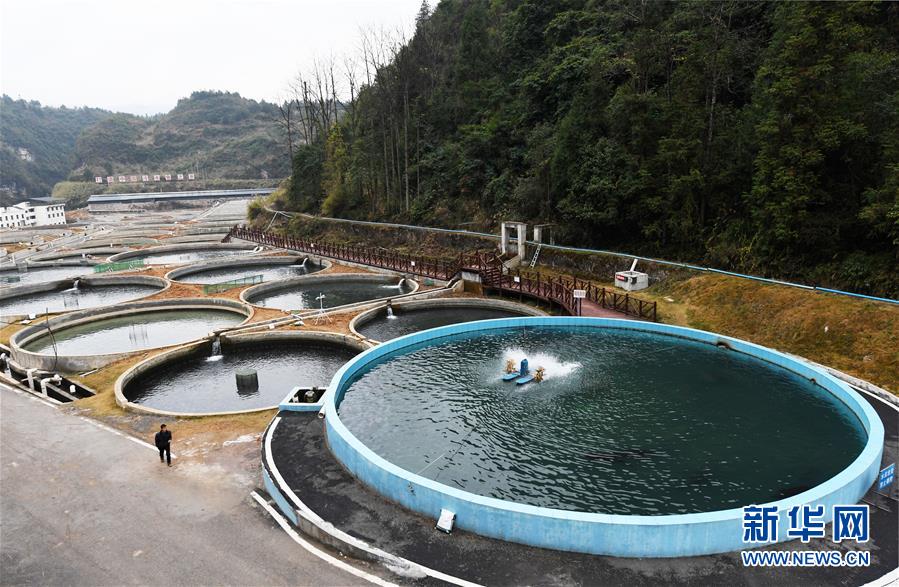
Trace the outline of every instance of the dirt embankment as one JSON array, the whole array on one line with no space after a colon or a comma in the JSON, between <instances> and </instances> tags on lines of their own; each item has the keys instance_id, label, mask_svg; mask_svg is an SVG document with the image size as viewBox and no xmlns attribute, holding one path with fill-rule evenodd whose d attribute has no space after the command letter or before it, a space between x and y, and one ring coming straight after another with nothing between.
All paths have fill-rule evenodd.
<instances>
[{"instance_id":1,"label":"dirt embankment","mask_svg":"<svg viewBox=\"0 0 899 587\"><path fill-rule=\"evenodd\" d=\"M717 332L801 356L846 372L899 394L899 306L724 276L711 274L664 282L640 293L641 297L657 301L664 322Z\"/></svg>"}]
</instances>

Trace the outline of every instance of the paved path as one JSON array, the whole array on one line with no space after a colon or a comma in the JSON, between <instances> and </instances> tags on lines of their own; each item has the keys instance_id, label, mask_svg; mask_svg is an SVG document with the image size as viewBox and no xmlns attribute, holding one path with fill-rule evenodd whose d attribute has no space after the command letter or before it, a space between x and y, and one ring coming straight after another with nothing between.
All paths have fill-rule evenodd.
<instances>
[{"instance_id":1,"label":"paved path","mask_svg":"<svg viewBox=\"0 0 899 587\"><path fill-rule=\"evenodd\" d=\"M604 308L596 303L586 299L582 300L581 312L581 316L586 317L598 317L624 319L633 320L635 318L624 313Z\"/></svg>"},{"instance_id":2,"label":"paved path","mask_svg":"<svg viewBox=\"0 0 899 587\"><path fill-rule=\"evenodd\" d=\"M356 585L368 583L333 567L299 548L244 491L213 468L201 475L194 469L161 466L154 450L0 385L0 585L61 585Z\"/></svg>"}]
</instances>

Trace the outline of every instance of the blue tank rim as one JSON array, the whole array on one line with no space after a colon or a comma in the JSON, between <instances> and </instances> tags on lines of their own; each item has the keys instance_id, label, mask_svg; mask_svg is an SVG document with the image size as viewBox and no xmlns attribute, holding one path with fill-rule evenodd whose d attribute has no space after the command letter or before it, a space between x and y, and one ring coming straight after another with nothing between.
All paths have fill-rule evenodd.
<instances>
[{"instance_id":1,"label":"blue tank rim","mask_svg":"<svg viewBox=\"0 0 899 587\"><path fill-rule=\"evenodd\" d=\"M784 353L743 340L696 329L665 324L606 318L564 317L526 317L496 319L450 325L402 336L366 350L344 365L333 377L322 400L328 444L335 458L369 487L408 508L436 518L439 511L422 507L423 498L414 492L424 493L433 502L469 503L490 513L479 520L458 520L459 526L480 534L542 547L619 556L687 556L723 552L762 545L740 544L740 540L722 536L719 526L731 528L742 523L742 507L709 512L661 515L631 515L561 510L483 496L439 483L398 467L373 451L352 434L339 418L338 407L350 381L357 372L381 360L384 356L425 341L435 341L455 334L524 327L563 326L632 330L682 338L712 345L725 344L731 349L780 366L816 383L832 400L841 402L856 416L867 435L866 445L850 465L826 481L797 495L764 504L744 504L776 506L781 513L796 505L825 503L832 504L838 495L840 503L857 503L873 482L880 465L884 440L884 427L874 409L849 386L821 369ZM663 535L665 528L680 529L678 537L669 536L664 540L681 540L686 546L665 548L661 541L615 548L572 545L555 535L548 538L535 535L533 531L517 532L495 527L505 515L520 524L524 518L538 523L549 520L580 526L631 528ZM699 545L683 536L683 528L694 528L706 538ZM388 485L402 482L409 488L411 497Z\"/></svg>"}]
</instances>

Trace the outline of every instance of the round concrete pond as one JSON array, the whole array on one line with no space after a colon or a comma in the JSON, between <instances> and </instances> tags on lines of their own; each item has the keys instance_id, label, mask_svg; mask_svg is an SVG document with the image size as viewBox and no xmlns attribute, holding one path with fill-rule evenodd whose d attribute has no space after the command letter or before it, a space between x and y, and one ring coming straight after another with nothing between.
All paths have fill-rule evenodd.
<instances>
[{"instance_id":1,"label":"round concrete pond","mask_svg":"<svg viewBox=\"0 0 899 587\"><path fill-rule=\"evenodd\" d=\"M243 317L232 312L212 309L187 309L183 310L158 310L127 316L107 318L66 328L35 339L24 346L25 350L46 355L102 354L111 349L122 352L130 352L178 344L204 336L212 330L238 324L243 321Z\"/></svg>"},{"instance_id":2,"label":"round concrete pond","mask_svg":"<svg viewBox=\"0 0 899 587\"><path fill-rule=\"evenodd\" d=\"M275 334L237 336L200 344L188 349L177 349L140 364L123 377L120 394L129 408L182 415L198 415L225 412L239 412L274 408L295 387L318 387L324 389L334 374L349 360L366 347L343 337L312 336L301 333L280 332ZM242 384L239 373L255 374L252 385Z\"/></svg>"},{"instance_id":3,"label":"round concrete pond","mask_svg":"<svg viewBox=\"0 0 899 587\"><path fill-rule=\"evenodd\" d=\"M742 506L762 503L827 505L858 502L877 474L883 443L883 426L870 406L844 385L816 368L761 346L704 332L657 324L605 319L539 317L495 320L446 326L398 338L365 352L346 365L333 379L324 403L328 444L339 461L369 486L408 507L435 518L444 507L456 513L458 526L486 535L543 547L620 556L683 556L742 549ZM528 376L506 373L519 370L522 359L529 360Z\"/></svg>"},{"instance_id":4,"label":"round concrete pond","mask_svg":"<svg viewBox=\"0 0 899 587\"><path fill-rule=\"evenodd\" d=\"M121 277L117 276L101 277L94 277L90 277L68 279L36 285L9 289L0 295L0 315L9 316L25 316L33 314L58 313L109 305L133 300L151 295L164 289L168 283L163 279L146 276Z\"/></svg>"},{"instance_id":5,"label":"round concrete pond","mask_svg":"<svg viewBox=\"0 0 899 587\"><path fill-rule=\"evenodd\" d=\"M0 282L5 287L13 287L21 285L50 282L71 277L76 277L93 273L93 269L91 265L66 265L64 266L55 266L51 267L43 266L39 268L31 268L24 271L10 270L0 271Z\"/></svg>"},{"instance_id":6,"label":"round concrete pond","mask_svg":"<svg viewBox=\"0 0 899 587\"><path fill-rule=\"evenodd\" d=\"M210 259L234 256L251 252L256 247L252 245L232 244L218 244L214 245L202 243L200 244L187 244L165 245L122 253L109 257L109 262L115 262L137 260L142 260L147 264L155 265L178 264L185 264Z\"/></svg>"},{"instance_id":7,"label":"round concrete pond","mask_svg":"<svg viewBox=\"0 0 899 587\"><path fill-rule=\"evenodd\" d=\"M523 304L498 300L472 299L438 299L405 302L384 306L367 311L354 318L350 325L351 331L373 341L385 341L409 334L429 329L458 323L532 315L545 315L542 311Z\"/></svg>"},{"instance_id":8,"label":"round concrete pond","mask_svg":"<svg viewBox=\"0 0 899 587\"><path fill-rule=\"evenodd\" d=\"M10 340L13 359L23 367L68 372L83 371L100 367L120 359L148 349L180 344L210 335L216 331L241 324L253 314L251 308L234 300L205 298L179 298L123 303L113 306L70 312L29 326L15 333Z\"/></svg>"},{"instance_id":9,"label":"round concrete pond","mask_svg":"<svg viewBox=\"0 0 899 587\"><path fill-rule=\"evenodd\" d=\"M403 295L417 290L418 284L411 280L395 276L368 274L339 274L335 275L303 277L254 286L244 291L241 297L244 301L261 307L281 309L285 311L335 307Z\"/></svg>"},{"instance_id":10,"label":"round concrete pond","mask_svg":"<svg viewBox=\"0 0 899 587\"><path fill-rule=\"evenodd\" d=\"M255 257L251 259L229 260L193 265L173 270L167 274L168 279L186 283L211 284L256 277L261 281L270 281L294 278L317 272L325 268L324 264L317 263L306 257Z\"/></svg>"}]
</instances>

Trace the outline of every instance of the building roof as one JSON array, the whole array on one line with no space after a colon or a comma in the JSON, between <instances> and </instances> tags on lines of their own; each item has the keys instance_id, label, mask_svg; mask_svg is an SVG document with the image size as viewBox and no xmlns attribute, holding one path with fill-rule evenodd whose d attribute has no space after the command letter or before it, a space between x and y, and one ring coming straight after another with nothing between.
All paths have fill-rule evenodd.
<instances>
[{"instance_id":1,"label":"building roof","mask_svg":"<svg viewBox=\"0 0 899 587\"><path fill-rule=\"evenodd\" d=\"M162 192L107 194L91 195L88 200L88 204L152 202L156 201L177 200L236 198L266 195L275 192L274 188L252 188L250 189L186 191L178 192Z\"/></svg>"}]
</instances>

